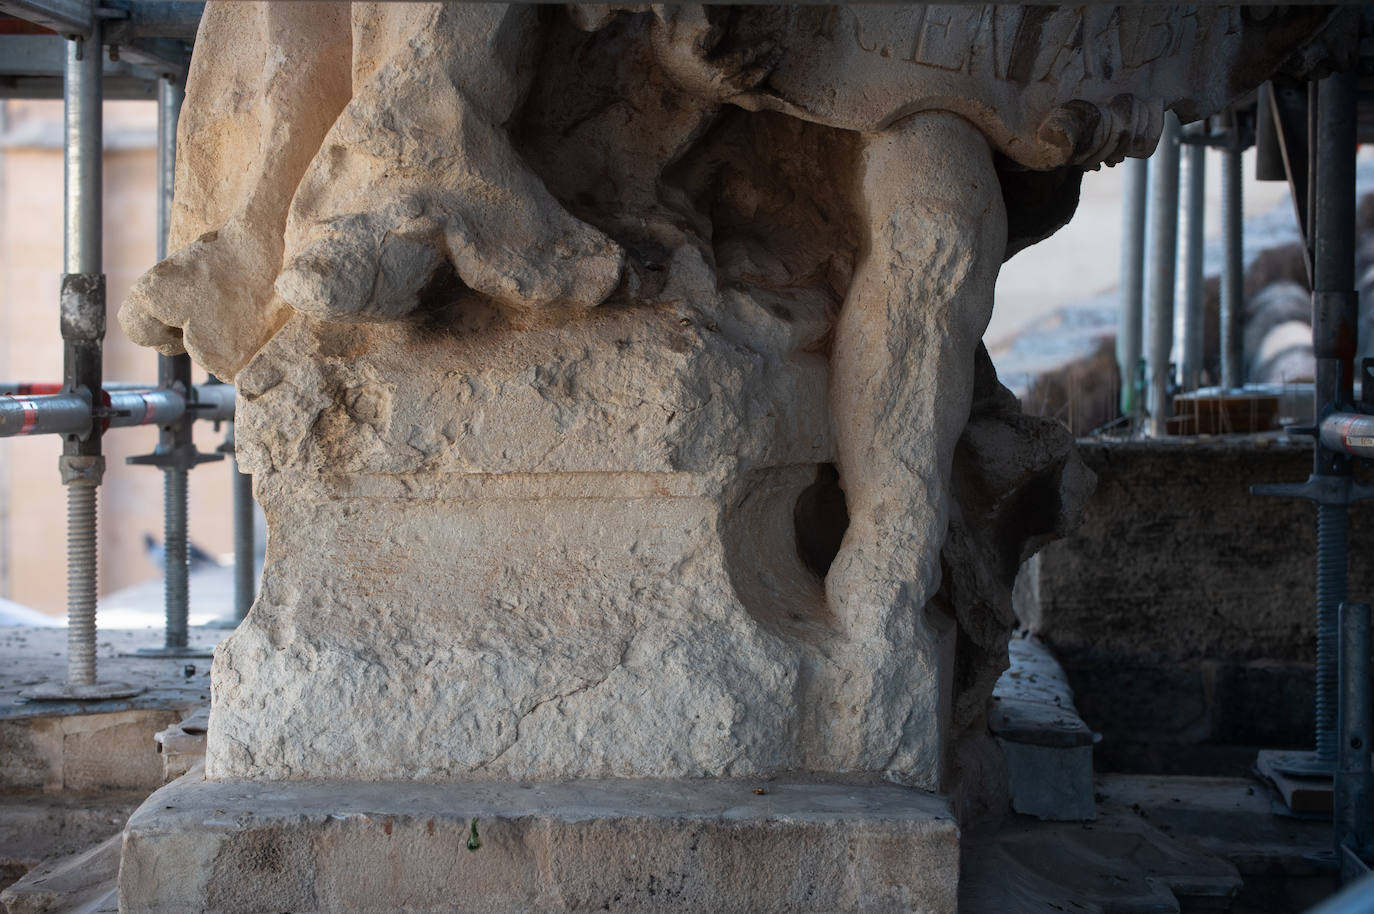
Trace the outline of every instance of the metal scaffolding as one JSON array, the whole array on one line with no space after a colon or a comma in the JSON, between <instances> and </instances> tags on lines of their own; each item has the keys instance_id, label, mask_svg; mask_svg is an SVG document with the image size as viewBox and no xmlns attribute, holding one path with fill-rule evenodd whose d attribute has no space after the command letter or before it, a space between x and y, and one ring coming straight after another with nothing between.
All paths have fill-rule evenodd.
<instances>
[{"instance_id":1,"label":"metal scaffolding","mask_svg":"<svg viewBox=\"0 0 1374 914\"><path fill-rule=\"evenodd\" d=\"M189 356L159 357L156 384L105 384L102 363L106 305L102 262L102 103L107 97L156 98L158 106L158 160L157 257L165 259L174 177L176 131L190 49L204 4L187 2L137 2L116 8L97 7L89 0L0 0L0 15L14 15L57 32L53 35L2 35L0 43L0 97L62 97L64 101L64 266L59 307L65 366L62 383L0 383L0 436L61 435L60 475L68 494L68 669L66 681L41 684L24 693L31 700L90 700L131 696L139 690L126 684L99 681L95 657L97 585L97 494L104 475L103 435L112 430L139 425L157 425L160 437L154 453L129 459L130 463L156 466L164 472L165 645L142 653L167 657L204 657L210 652L189 643L188 479L191 468L231 453L235 389L222 383L193 384ZM254 575L252 495L246 478L235 471L233 492L235 533L235 613L231 625L242 619L253 599ZM222 453L197 453L192 433L195 422L231 423Z\"/></svg>"}]
</instances>

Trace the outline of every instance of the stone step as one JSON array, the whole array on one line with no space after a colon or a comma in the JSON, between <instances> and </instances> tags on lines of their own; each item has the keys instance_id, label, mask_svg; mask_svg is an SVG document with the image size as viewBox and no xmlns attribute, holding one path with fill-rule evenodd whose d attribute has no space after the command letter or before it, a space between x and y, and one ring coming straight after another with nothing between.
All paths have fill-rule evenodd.
<instances>
[{"instance_id":1,"label":"stone step","mask_svg":"<svg viewBox=\"0 0 1374 914\"><path fill-rule=\"evenodd\" d=\"M193 768L203 763L206 751L209 714L209 706L205 705L193 711L180 721L155 734L154 739L162 758L164 784L186 774Z\"/></svg>"},{"instance_id":2,"label":"stone step","mask_svg":"<svg viewBox=\"0 0 1374 914\"><path fill-rule=\"evenodd\" d=\"M1321 869L1312 858L1331 847L1331 820L1291 816L1257 778L1232 778L1109 774L1098 777L1097 789L1102 810L1132 812L1152 825L1207 852L1232 862L1247 877L1258 874L1280 874L1292 878L1307 876ZM1300 910L1308 905L1294 904L1292 910Z\"/></svg>"},{"instance_id":3,"label":"stone step","mask_svg":"<svg viewBox=\"0 0 1374 914\"><path fill-rule=\"evenodd\" d=\"M6 906L9 914L106 914L118 911L117 888L121 852L122 836L117 833L99 844L73 855L46 860L0 894L0 902Z\"/></svg>"},{"instance_id":4,"label":"stone step","mask_svg":"<svg viewBox=\"0 0 1374 914\"><path fill-rule=\"evenodd\" d=\"M1185 841L1178 840L1129 811L1105 810L1095 823L1043 822L1020 815L970 838L965 847L958 911L962 914L1033 914L1056 910L1090 914L1176 914L1180 912L1225 911L1244 884L1235 866Z\"/></svg>"},{"instance_id":5,"label":"stone step","mask_svg":"<svg viewBox=\"0 0 1374 914\"><path fill-rule=\"evenodd\" d=\"M959 831L945 798L893 785L702 779L589 781L540 784L500 782L412 783L203 781L189 775L156 792L128 822L120 878L121 910L128 914L198 911L350 911L552 912L593 910L647 912L794 911L951 911L955 908L959 866Z\"/></svg>"},{"instance_id":6,"label":"stone step","mask_svg":"<svg viewBox=\"0 0 1374 914\"><path fill-rule=\"evenodd\" d=\"M1081 821L1095 818L1093 783L1093 746L1096 736L1078 714L1066 674L1044 644L1033 638L1013 638L1009 645L1009 666L995 685L988 726L998 740L1009 770L1013 811L1053 821Z\"/></svg>"}]
</instances>

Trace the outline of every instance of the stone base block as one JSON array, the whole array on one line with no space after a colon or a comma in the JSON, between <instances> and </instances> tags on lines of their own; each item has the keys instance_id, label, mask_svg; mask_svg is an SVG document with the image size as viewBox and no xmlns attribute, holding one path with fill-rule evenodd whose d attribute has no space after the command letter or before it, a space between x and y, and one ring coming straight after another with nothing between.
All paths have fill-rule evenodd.
<instances>
[{"instance_id":1,"label":"stone base block","mask_svg":"<svg viewBox=\"0 0 1374 914\"><path fill-rule=\"evenodd\" d=\"M600 911L748 912L865 911L954 912L957 902L959 829L944 798L892 785L705 780L620 780L521 785L503 781L435 785L385 783L203 781L191 775L156 791L130 819L124 837L118 896L122 912L352 911L537 912Z\"/></svg>"}]
</instances>

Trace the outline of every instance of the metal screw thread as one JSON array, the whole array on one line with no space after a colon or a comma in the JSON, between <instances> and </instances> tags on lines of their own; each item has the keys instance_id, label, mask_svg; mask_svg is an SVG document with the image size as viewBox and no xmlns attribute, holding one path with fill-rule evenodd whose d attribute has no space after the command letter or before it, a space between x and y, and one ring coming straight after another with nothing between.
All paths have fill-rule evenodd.
<instances>
[{"instance_id":1,"label":"metal screw thread","mask_svg":"<svg viewBox=\"0 0 1374 914\"><path fill-rule=\"evenodd\" d=\"M97 530L97 495L95 486L84 480L75 480L67 484L67 575L68 597L68 681L74 685L94 685L96 681Z\"/></svg>"},{"instance_id":2,"label":"metal screw thread","mask_svg":"<svg viewBox=\"0 0 1374 914\"><path fill-rule=\"evenodd\" d=\"M233 522L234 526L235 596L234 621L239 622L245 618L255 598L255 544L254 519L251 475L240 472L235 458L233 470Z\"/></svg>"},{"instance_id":3,"label":"metal screw thread","mask_svg":"<svg viewBox=\"0 0 1374 914\"><path fill-rule=\"evenodd\" d=\"M1339 630L1339 606L1346 598L1348 550L1348 509L1345 505L1318 505L1317 631L1316 686L1316 740L1318 761L1335 765L1337 752L1336 742Z\"/></svg>"},{"instance_id":4,"label":"metal screw thread","mask_svg":"<svg viewBox=\"0 0 1374 914\"><path fill-rule=\"evenodd\" d=\"M164 475L165 610L166 616L165 645L170 648L186 647L188 643L188 582L189 568L187 534L188 500L186 469L165 469Z\"/></svg>"}]
</instances>

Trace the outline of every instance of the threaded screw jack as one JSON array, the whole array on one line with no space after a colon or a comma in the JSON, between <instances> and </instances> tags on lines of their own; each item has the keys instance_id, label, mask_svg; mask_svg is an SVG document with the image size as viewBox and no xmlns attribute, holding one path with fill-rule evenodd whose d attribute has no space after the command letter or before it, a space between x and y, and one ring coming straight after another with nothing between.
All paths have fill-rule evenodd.
<instances>
[{"instance_id":1,"label":"threaded screw jack","mask_svg":"<svg viewBox=\"0 0 1374 914\"><path fill-rule=\"evenodd\" d=\"M1318 761L1334 765L1337 757L1336 732L1338 669L1339 607L1346 599L1346 575L1348 559L1348 508L1343 505L1319 504L1318 510L1317 625L1316 692L1316 745Z\"/></svg>"},{"instance_id":2,"label":"threaded screw jack","mask_svg":"<svg viewBox=\"0 0 1374 914\"><path fill-rule=\"evenodd\" d=\"M164 540L165 574L164 602L165 610L165 646L169 648L185 648L188 643L189 584L188 511L188 472L181 468L165 468L164 473Z\"/></svg>"},{"instance_id":3,"label":"threaded screw jack","mask_svg":"<svg viewBox=\"0 0 1374 914\"><path fill-rule=\"evenodd\" d=\"M67 577L68 599L68 680L72 685L91 686L96 683L97 525L97 487L92 481L77 479L67 483Z\"/></svg>"}]
</instances>

